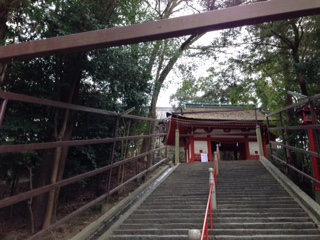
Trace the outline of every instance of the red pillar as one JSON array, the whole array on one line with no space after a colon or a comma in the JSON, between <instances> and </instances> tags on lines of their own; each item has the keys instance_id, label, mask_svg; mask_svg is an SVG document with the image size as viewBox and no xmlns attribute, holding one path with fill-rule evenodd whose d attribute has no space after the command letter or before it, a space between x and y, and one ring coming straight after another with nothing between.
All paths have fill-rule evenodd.
<instances>
[{"instance_id":1,"label":"red pillar","mask_svg":"<svg viewBox=\"0 0 320 240\"><path fill-rule=\"evenodd\" d=\"M191 151L191 157L190 162L194 162L195 160L195 155L194 150L195 152L194 145L194 140L193 136L191 137L190 137Z\"/></svg>"},{"instance_id":2,"label":"red pillar","mask_svg":"<svg viewBox=\"0 0 320 240\"><path fill-rule=\"evenodd\" d=\"M318 158L314 157L311 157L312 161L313 173L313 177L316 179L320 181L320 173L318 161ZM311 151L316 153L317 152L316 143L314 133L315 132L311 129L309 129L308 132L310 148ZM320 184L316 183L315 184L315 191L320 192Z\"/></svg>"}]
</instances>

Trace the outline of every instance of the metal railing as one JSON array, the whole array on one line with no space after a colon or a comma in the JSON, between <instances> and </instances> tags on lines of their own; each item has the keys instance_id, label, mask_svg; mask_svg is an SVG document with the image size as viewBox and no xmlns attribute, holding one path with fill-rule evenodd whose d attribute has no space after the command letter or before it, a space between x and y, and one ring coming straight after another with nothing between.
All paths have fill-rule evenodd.
<instances>
[{"instance_id":1,"label":"metal railing","mask_svg":"<svg viewBox=\"0 0 320 240\"><path fill-rule=\"evenodd\" d=\"M212 202L212 197L215 186L215 184L213 183L211 183L208 197L207 205L206 209L205 214L202 231L201 238L201 240L209 240L208 222L210 219L210 229L213 229L214 227L213 219ZM208 217L209 215L209 219L208 221Z\"/></svg>"},{"instance_id":2,"label":"metal railing","mask_svg":"<svg viewBox=\"0 0 320 240\"><path fill-rule=\"evenodd\" d=\"M293 176L296 174L300 180L308 184L312 183L313 193L314 196L314 191L320 191L320 175L318 169L320 165L320 139L319 129L320 131L319 116L320 94L310 97L305 97L301 100L278 111L270 114L267 117L269 143L269 155L271 159L283 166L287 174Z\"/></svg>"},{"instance_id":3,"label":"metal railing","mask_svg":"<svg viewBox=\"0 0 320 240\"><path fill-rule=\"evenodd\" d=\"M216 154L217 158L214 161L214 168L209 168L209 173L210 171L209 178L209 187L210 185L208 199L205 213L202 230L201 236L201 240L209 240L209 221L210 223L210 229L214 229L214 222L213 209L217 209L216 196L216 185L218 181L219 169L220 155L220 151L218 145L217 146Z\"/></svg>"},{"instance_id":4,"label":"metal railing","mask_svg":"<svg viewBox=\"0 0 320 240\"><path fill-rule=\"evenodd\" d=\"M47 142L31 142L24 144L0 145L0 156L4 154L21 152L36 151L50 149L57 149L62 147L91 146L99 144L103 147L108 145L110 149L109 165L101 166L93 170L57 181L38 188L28 190L19 194L6 197L0 200L0 210L20 202L27 201L42 194L46 194L53 190L57 190L63 187L103 174L110 176L105 184L106 191L99 196L70 213L59 219L48 227L37 232L27 239L38 239L43 236L48 232L65 222L72 219L76 216L105 199L112 194L118 191L131 182L146 175L150 171L152 171L167 160L167 151L165 146L159 146L148 149L144 152L137 153L132 156L122 154L120 159L115 159L116 150L114 144L132 141L141 141L147 138L149 143L156 139L162 138L166 135L165 131L152 134L150 129L148 134L137 133L133 135L120 136L116 134L119 128L119 123L121 119L128 119L132 121L144 122L146 125L160 121L155 119L140 116L128 115L127 111L123 113L119 113L77 105L48 100L24 95L0 91L0 125L6 124L6 112L10 106L9 102L17 102L21 104L44 106L48 108L59 109L63 109L66 111L75 111L78 113L84 112L92 115L96 114L105 116L111 119L114 124L113 137L99 137L88 139L75 139ZM128 163L135 163L139 159L148 159L145 163L145 168L128 179L123 179L119 185L111 184L112 170ZM163 153L158 162L154 163L150 160L155 154L160 152Z\"/></svg>"}]
</instances>

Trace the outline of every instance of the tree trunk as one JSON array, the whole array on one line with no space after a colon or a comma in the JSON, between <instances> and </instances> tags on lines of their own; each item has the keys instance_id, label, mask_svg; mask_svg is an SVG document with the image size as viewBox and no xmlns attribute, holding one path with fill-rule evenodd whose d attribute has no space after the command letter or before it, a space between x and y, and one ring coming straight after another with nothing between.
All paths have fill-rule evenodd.
<instances>
[{"instance_id":1,"label":"tree trunk","mask_svg":"<svg viewBox=\"0 0 320 240\"><path fill-rule=\"evenodd\" d=\"M42 187L46 185L50 184L50 179L48 179L48 176L51 176L51 172L53 168L53 161L52 161L54 153L54 150L50 149L43 151L42 158L43 160L37 171L35 184L36 188ZM32 206L32 207L34 214L34 224L35 228L40 228L43 224L44 218L46 210L46 206L48 197L48 194L42 194L38 196L37 196L33 199Z\"/></svg>"},{"instance_id":2,"label":"tree trunk","mask_svg":"<svg viewBox=\"0 0 320 240\"><path fill-rule=\"evenodd\" d=\"M45 150L42 156L43 161L39 169L36 185L38 188L49 184L55 183L62 180L69 147L57 147L59 148ZM43 229L48 228L56 214L57 206L60 190L51 190L48 194L43 194L34 199L33 203L35 226L39 228L41 225ZM54 128L49 131L48 134L50 141L66 141L71 139L73 127L73 120L74 114L72 110L56 109L52 121L54 124ZM70 103L77 103L79 89L82 72L80 67L76 69L69 67L65 67L69 70L66 71L64 76L61 76L61 79L65 79L69 82L59 89L58 93L58 101ZM67 61L66 65L70 64L70 65L75 66L74 62L78 62L79 66L84 56L83 54L79 54L75 57L67 57L66 61ZM63 118L59 116L63 114Z\"/></svg>"},{"instance_id":3,"label":"tree trunk","mask_svg":"<svg viewBox=\"0 0 320 240\"><path fill-rule=\"evenodd\" d=\"M161 88L162 87L165 80L179 58L183 52L184 51L189 48L189 46L199 39L202 35L192 35L183 42L177 51L177 53L172 56L169 60L167 64L160 73L155 82L152 94L152 98L151 103L149 110L149 117L156 119L156 107ZM140 153L146 152L151 150L152 142L150 139L144 138L142 144ZM155 131L155 122L150 122L149 128L147 134L153 134ZM153 165L152 164L152 160L150 157L148 160L149 166Z\"/></svg>"}]
</instances>

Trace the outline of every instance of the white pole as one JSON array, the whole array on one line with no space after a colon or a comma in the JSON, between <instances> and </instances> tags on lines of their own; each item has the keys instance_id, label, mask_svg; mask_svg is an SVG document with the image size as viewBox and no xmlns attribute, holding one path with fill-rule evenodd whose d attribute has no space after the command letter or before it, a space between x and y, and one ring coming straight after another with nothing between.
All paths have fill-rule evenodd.
<instances>
[{"instance_id":1,"label":"white pole","mask_svg":"<svg viewBox=\"0 0 320 240\"><path fill-rule=\"evenodd\" d=\"M175 164L176 166L179 162L179 144L180 146L179 139L179 129L176 129L175 134Z\"/></svg>"},{"instance_id":2,"label":"white pole","mask_svg":"<svg viewBox=\"0 0 320 240\"><path fill-rule=\"evenodd\" d=\"M256 125L256 133L257 139L259 150L259 154L260 156L264 156L264 153L262 141L261 130L259 125Z\"/></svg>"},{"instance_id":3,"label":"white pole","mask_svg":"<svg viewBox=\"0 0 320 240\"><path fill-rule=\"evenodd\" d=\"M209 168L209 187L211 183L212 185L213 183L213 189L211 198L212 208L213 209L217 209L216 196L215 181L214 182L213 172L213 168Z\"/></svg>"}]
</instances>

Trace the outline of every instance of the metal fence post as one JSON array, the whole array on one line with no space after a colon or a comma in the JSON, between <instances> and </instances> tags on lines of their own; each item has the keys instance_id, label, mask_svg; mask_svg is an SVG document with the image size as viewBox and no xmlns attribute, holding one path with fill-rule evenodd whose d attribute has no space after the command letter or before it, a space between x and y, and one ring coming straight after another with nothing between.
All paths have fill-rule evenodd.
<instances>
[{"instance_id":1,"label":"metal fence post","mask_svg":"<svg viewBox=\"0 0 320 240\"><path fill-rule=\"evenodd\" d=\"M212 200L212 209L217 209L216 197L216 193L215 182L213 175L213 168L209 168L209 187L212 183L213 184L213 188L211 200Z\"/></svg>"}]
</instances>

